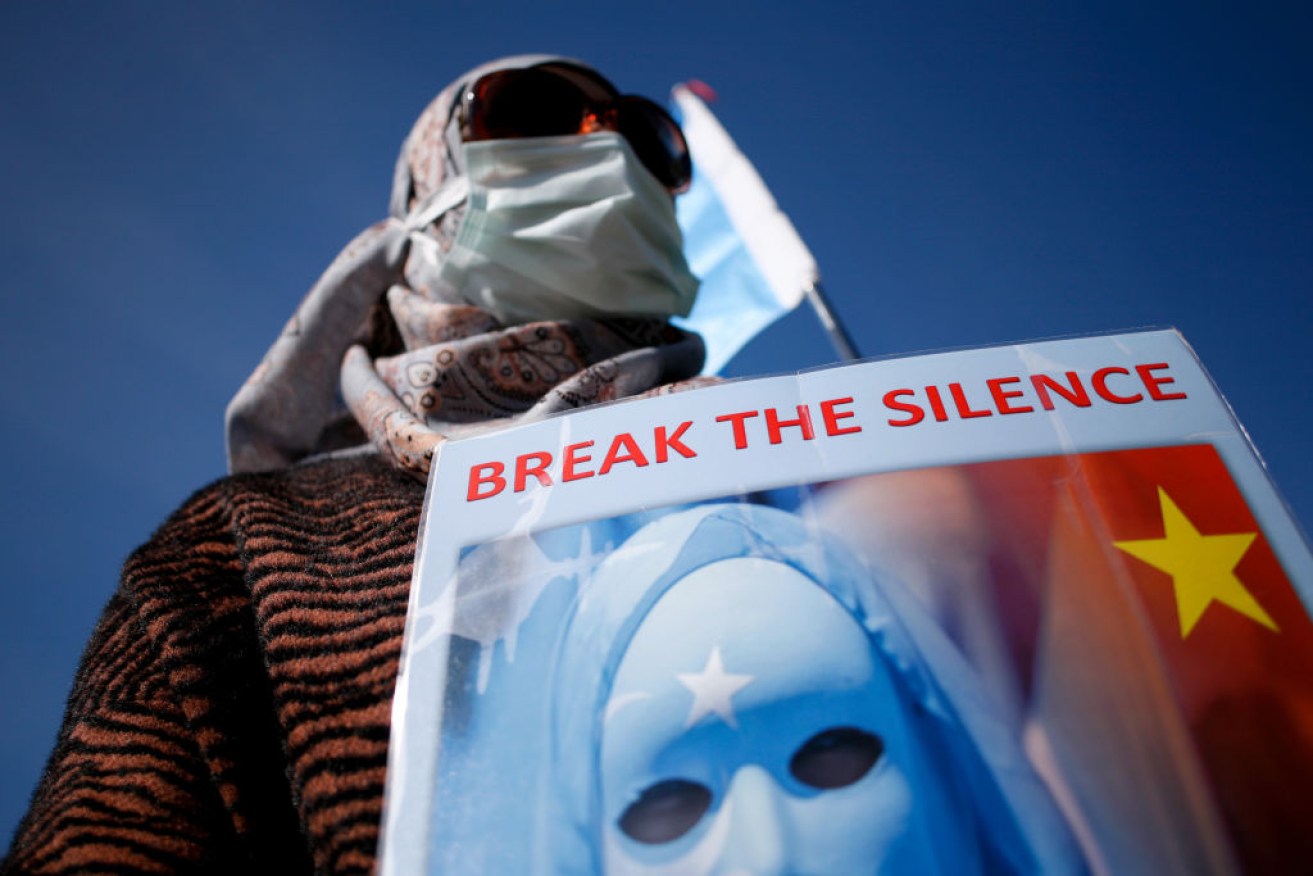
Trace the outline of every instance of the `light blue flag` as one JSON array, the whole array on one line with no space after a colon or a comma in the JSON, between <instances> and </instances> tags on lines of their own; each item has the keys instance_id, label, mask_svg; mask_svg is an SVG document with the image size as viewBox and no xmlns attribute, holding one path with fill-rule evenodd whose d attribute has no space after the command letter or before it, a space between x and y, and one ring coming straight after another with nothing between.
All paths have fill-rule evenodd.
<instances>
[{"instance_id":1,"label":"light blue flag","mask_svg":"<svg viewBox=\"0 0 1313 876\"><path fill-rule=\"evenodd\" d=\"M798 305L809 288L816 288L819 277L816 261L755 170L704 103L687 86L679 85L672 90L672 112L684 130L694 167L691 188L676 200L677 218L683 234L685 254L692 270L703 282L691 315L675 322L702 335L708 348L704 373L717 374L742 347L769 324Z\"/></svg>"}]
</instances>

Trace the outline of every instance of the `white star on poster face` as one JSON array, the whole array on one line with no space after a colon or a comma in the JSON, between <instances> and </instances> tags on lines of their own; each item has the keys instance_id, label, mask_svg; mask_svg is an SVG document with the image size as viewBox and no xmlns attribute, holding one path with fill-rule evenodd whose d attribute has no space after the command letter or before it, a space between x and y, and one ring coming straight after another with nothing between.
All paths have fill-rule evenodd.
<instances>
[{"instance_id":1,"label":"white star on poster face","mask_svg":"<svg viewBox=\"0 0 1313 876\"><path fill-rule=\"evenodd\" d=\"M730 727L738 728L731 701L732 696L754 680L754 676L726 673L718 646L714 646L703 670L699 673L677 673L677 678L695 697L685 726L691 727L704 717L713 713L723 719Z\"/></svg>"}]
</instances>

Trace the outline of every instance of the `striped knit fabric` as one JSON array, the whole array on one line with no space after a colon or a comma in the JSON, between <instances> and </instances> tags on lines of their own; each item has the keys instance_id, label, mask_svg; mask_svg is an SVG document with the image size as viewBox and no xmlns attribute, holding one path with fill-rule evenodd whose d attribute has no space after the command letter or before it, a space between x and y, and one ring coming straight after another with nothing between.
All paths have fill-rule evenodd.
<instances>
[{"instance_id":1,"label":"striped knit fabric","mask_svg":"<svg viewBox=\"0 0 1313 876\"><path fill-rule=\"evenodd\" d=\"M55 749L3 868L7 872L334 872L369 872L373 867L381 809L389 719L424 486L370 455L226 479L198 493L130 558L80 666Z\"/></svg>"}]
</instances>

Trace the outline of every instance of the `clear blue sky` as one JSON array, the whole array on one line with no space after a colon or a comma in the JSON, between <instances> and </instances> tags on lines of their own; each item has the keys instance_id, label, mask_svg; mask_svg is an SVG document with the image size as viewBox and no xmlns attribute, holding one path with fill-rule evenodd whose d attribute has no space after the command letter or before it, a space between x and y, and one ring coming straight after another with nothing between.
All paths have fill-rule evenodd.
<instances>
[{"instance_id":1,"label":"clear blue sky","mask_svg":"<svg viewBox=\"0 0 1313 876\"><path fill-rule=\"evenodd\" d=\"M674 81L698 76L722 94L716 108L814 250L836 304L865 353L875 355L1154 325L1179 326L1227 395L1304 525L1313 519L1313 473L1307 457L1313 336L1313 8L1306 4L726 2L600 3L92 2L0 3L0 216L3 520L11 573L0 591L0 829L6 844L52 742L78 654L127 554L190 492L222 474L222 409L312 282L346 240L385 212L394 154L415 115L439 87L471 65L509 52L554 51L590 60L624 88L660 98ZM731 374L779 373L829 362L833 356L811 316L801 312L771 331L733 363Z\"/></svg>"}]
</instances>

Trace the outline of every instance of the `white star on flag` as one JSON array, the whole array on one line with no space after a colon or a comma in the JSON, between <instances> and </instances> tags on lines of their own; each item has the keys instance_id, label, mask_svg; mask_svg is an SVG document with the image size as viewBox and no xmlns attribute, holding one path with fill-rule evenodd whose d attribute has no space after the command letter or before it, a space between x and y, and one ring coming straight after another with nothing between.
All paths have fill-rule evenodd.
<instances>
[{"instance_id":1,"label":"white star on flag","mask_svg":"<svg viewBox=\"0 0 1313 876\"><path fill-rule=\"evenodd\" d=\"M732 696L754 680L754 676L726 673L718 646L714 646L701 673L677 673L678 680L694 694L694 700L685 726L691 727L708 714L716 714L730 726L737 729L737 723L731 701Z\"/></svg>"}]
</instances>

